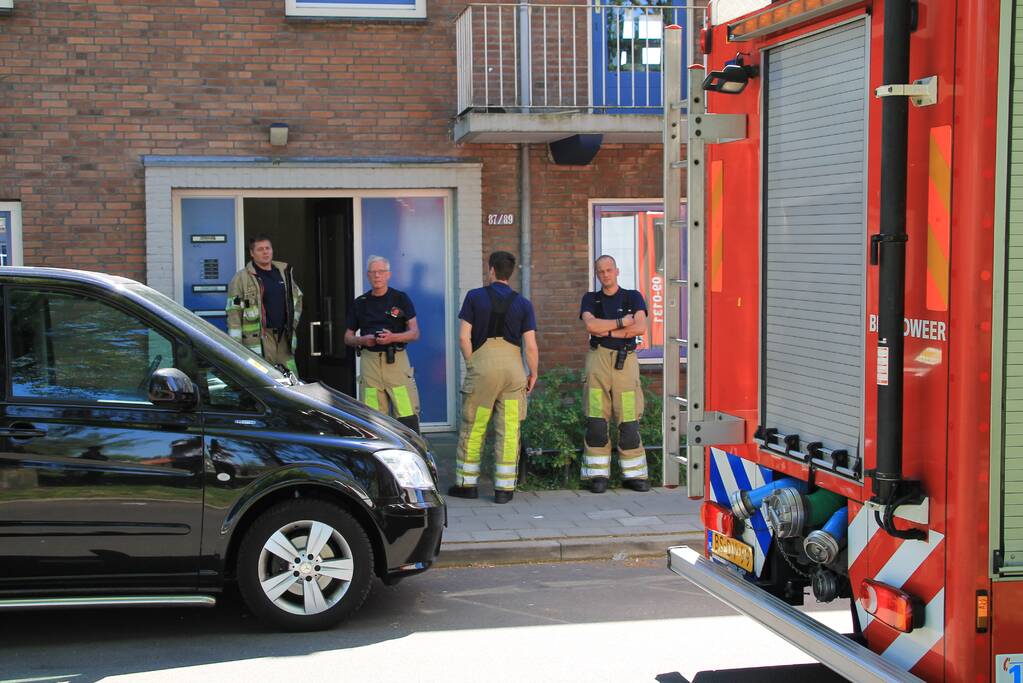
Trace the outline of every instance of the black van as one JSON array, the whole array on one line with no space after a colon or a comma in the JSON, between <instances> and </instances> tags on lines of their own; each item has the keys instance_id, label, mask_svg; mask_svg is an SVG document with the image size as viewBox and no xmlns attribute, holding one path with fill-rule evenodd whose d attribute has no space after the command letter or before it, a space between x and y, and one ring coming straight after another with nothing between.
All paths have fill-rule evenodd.
<instances>
[{"instance_id":1,"label":"black van","mask_svg":"<svg viewBox=\"0 0 1023 683\"><path fill-rule=\"evenodd\" d=\"M132 280L79 271L7 267L0 269L0 340L3 351L0 390L0 609L108 605L212 604L227 581L235 581L252 612L279 628L300 630L324 628L352 614L366 598L373 573L388 583L428 569L438 553L446 517L445 503L437 490L437 470L425 440L397 422L322 384L306 384L270 365L217 328L165 296Z\"/></svg>"}]
</instances>

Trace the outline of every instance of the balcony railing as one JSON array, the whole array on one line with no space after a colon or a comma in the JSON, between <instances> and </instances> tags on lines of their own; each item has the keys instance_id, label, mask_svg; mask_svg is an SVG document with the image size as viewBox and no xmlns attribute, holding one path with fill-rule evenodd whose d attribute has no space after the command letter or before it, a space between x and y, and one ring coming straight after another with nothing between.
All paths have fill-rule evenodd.
<instances>
[{"instance_id":1,"label":"balcony railing","mask_svg":"<svg viewBox=\"0 0 1023 683\"><path fill-rule=\"evenodd\" d=\"M687 6L654 4L666 0L653 0L648 4L476 4L468 6L457 19L458 112L476 111L537 113L570 110L601 113L658 113L661 107L662 27L673 23L684 26Z\"/></svg>"}]
</instances>

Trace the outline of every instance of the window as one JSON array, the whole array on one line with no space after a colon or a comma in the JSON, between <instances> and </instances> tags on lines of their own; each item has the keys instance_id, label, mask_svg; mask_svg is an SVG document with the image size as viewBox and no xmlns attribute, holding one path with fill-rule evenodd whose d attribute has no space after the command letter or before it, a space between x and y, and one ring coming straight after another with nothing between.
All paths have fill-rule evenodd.
<instances>
[{"instance_id":1,"label":"window","mask_svg":"<svg viewBox=\"0 0 1023 683\"><path fill-rule=\"evenodd\" d=\"M653 362L662 358L663 352L665 303L664 299L663 204L593 203L593 251L591 262L603 253L614 257L620 271L619 284L623 288L640 290L648 308L648 334L638 342L639 359ZM599 282L591 274L593 290L600 287ZM681 313L684 337L685 312L684 300Z\"/></svg>"},{"instance_id":2,"label":"window","mask_svg":"<svg viewBox=\"0 0 1023 683\"><path fill-rule=\"evenodd\" d=\"M661 56L664 25L681 24L685 15L673 0L655 0L647 5L624 4L619 0L614 0L599 17L605 24L608 71L639 72L645 71L656 72L661 71Z\"/></svg>"},{"instance_id":3,"label":"window","mask_svg":"<svg viewBox=\"0 0 1023 683\"><path fill-rule=\"evenodd\" d=\"M259 412L261 405L245 390L221 371L205 363L204 369L205 392L204 403L209 407L227 412Z\"/></svg>"},{"instance_id":4,"label":"window","mask_svg":"<svg viewBox=\"0 0 1023 683\"><path fill-rule=\"evenodd\" d=\"M21 398L90 401L102 403L134 403L148 405L148 380L155 370L174 366L174 342L131 315L100 301L70 293L14 288L10 291L8 311L11 365L9 369L12 395Z\"/></svg>"},{"instance_id":5,"label":"window","mask_svg":"<svg viewBox=\"0 0 1023 683\"><path fill-rule=\"evenodd\" d=\"M22 266L21 219L21 207L20 202L0 202L0 266ZM0 0L0 6L2 6L2 0Z\"/></svg>"},{"instance_id":6,"label":"window","mask_svg":"<svg viewBox=\"0 0 1023 683\"><path fill-rule=\"evenodd\" d=\"M387 19L426 18L426 0L286 0L286 15L291 16L306 17L341 18L345 17Z\"/></svg>"}]
</instances>

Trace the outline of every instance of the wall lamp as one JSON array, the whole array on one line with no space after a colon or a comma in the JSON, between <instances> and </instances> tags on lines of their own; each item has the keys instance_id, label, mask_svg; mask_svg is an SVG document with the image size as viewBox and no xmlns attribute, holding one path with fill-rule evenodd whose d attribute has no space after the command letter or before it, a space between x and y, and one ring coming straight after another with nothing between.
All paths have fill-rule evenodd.
<instances>
[{"instance_id":1,"label":"wall lamp","mask_svg":"<svg viewBox=\"0 0 1023 683\"><path fill-rule=\"evenodd\" d=\"M273 146L285 146L288 141L289 126L285 123L271 123L269 127L269 143Z\"/></svg>"},{"instance_id":2,"label":"wall lamp","mask_svg":"<svg viewBox=\"0 0 1023 683\"><path fill-rule=\"evenodd\" d=\"M754 65L744 65L740 54L735 59L726 64L722 70L710 72L703 82L702 86L705 91L717 92L724 94L739 94L744 90L749 81L759 75L759 68Z\"/></svg>"}]
</instances>

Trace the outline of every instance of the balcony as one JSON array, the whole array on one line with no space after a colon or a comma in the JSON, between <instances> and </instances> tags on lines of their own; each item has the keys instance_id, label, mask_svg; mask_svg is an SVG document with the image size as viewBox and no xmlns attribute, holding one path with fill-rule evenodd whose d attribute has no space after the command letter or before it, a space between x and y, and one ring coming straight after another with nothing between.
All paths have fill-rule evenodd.
<instances>
[{"instance_id":1,"label":"balcony","mask_svg":"<svg viewBox=\"0 0 1023 683\"><path fill-rule=\"evenodd\" d=\"M643 5L638 0L624 4L470 4L457 19L457 115L454 140L471 143L546 143L578 135L600 135L605 142L655 143L661 141L662 84L661 80L663 27L674 23L686 27L687 7L668 0L651 0Z\"/></svg>"}]
</instances>

